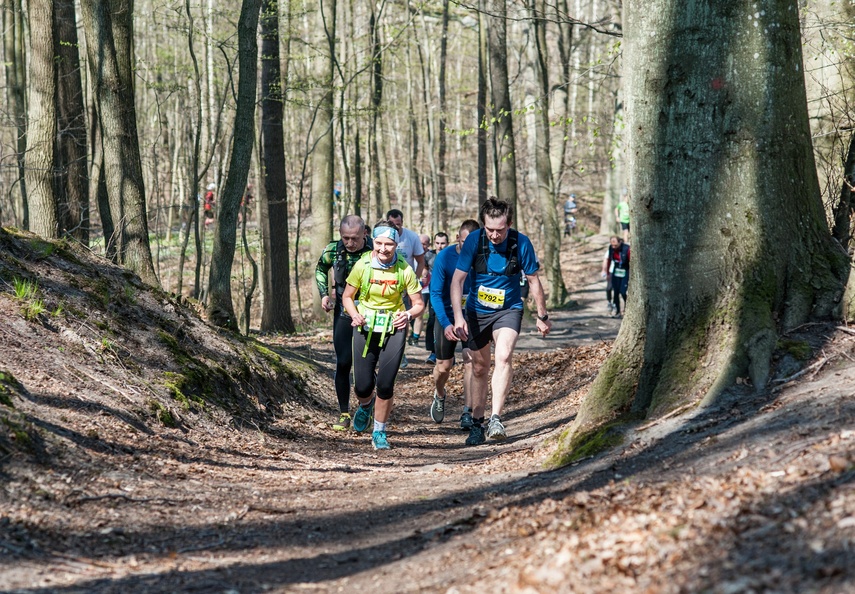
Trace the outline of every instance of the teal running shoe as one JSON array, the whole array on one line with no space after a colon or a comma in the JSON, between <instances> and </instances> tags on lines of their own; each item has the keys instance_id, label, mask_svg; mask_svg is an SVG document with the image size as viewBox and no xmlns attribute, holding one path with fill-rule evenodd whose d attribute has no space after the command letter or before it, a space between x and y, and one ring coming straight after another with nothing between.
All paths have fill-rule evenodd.
<instances>
[{"instance_id":1,"label":"teal running shoe","mask_svg":"<svg viewBox=\"0 0 855 594\"><path fill-rule=\"evenodd\" d=\"M384 431L374 431L372 435L372 444L375 450L387 450L391 448L388 442L386 432Z\"/></svg>"},{"instance_id":2,"label":"teal running shoe","mask_svg":"<svg viewBox=\"0 0 855 594\"><path fill-rule=\"evenodd\" d=\"M369 406L363 407L362 405L358 406L355 412L352 425L354 430L359 433L364 432L373 421L373 413L374 403L372 402Z\"/></svg>"}]
</instances>

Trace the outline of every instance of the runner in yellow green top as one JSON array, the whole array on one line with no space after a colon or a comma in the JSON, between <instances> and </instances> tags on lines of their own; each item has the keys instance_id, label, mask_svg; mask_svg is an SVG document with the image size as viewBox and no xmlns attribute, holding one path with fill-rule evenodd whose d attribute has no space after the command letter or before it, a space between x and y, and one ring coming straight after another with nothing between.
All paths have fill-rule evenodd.
<instances>
[{"instance_id":1,"label":"runner in yellow green top","mask_svg":"<svg viewBox=\"0 0 855 594\"><path fill-rule=\"evenodd\" d=\"M424 304L421 294L421 286L412 268L397 254L398 230L388 221L381 221L375 225L372 235L374 248L357 261L347 278L347 285L343 297L343 306L352 319L352 325L355 329L353 337L354 389L359 405L353 419L353 428L358 432L365 431L374 415L372 442L375 449L389 449L385 426L393 404L394 385L404 351L409 321L423 312ZM409 295L412 305L408 310L405 306L403 296ZM371 394L376 390L377 403Z\"/></svg>"},{"instance_id":2,"label":"runner in yellow green top","mask_svg":"<svg viewBox=\"0 0 855 594\"><path fill-rule=\"evenodd\" d=\"M621 195L620 200L615 209L615 216L622 230L623 240L625 243L629 241L630 227L630 208L628 202L628 192L626 188L623 188Z\"/></svg>"}]
</instances>

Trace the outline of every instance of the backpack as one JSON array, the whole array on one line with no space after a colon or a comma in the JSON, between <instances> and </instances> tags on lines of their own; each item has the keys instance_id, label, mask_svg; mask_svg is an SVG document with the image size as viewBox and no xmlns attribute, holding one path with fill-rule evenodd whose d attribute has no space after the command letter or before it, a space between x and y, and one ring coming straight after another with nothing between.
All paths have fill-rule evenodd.
<instances>
[{"instance_id":1,"label":"backpack","mask_svg":"<svg viewBox=\"0 0 855 594\"><path fill-rule=\"evenodd\" d=\"M477 274L514 276L520 275L521 267L519 263L519 234L517 230L512 228L508 230L508 248L505 254L509 254L504 272L502 273L496 273L488 271L487 262L489 255L489 240L484 229L481 228L479 243L474 262L474 269Z\"/></svg>"},{"instance_id":2,"label":"backpack","mask_svg":"<svg viewBox=\"0 0 855 594\"><path fill-rule=\"evenodd\" d=\"M352 266L348 267L348 253L342 240L338 240L336 247L336 255L332 265L333 271L333 277L336 287L340 287L339 294L343 293L343 289L346 285L346 279ZM366 238L363 250L360 255L371 251L373 248L370 238Z\"/></svg>"}]
</instances>

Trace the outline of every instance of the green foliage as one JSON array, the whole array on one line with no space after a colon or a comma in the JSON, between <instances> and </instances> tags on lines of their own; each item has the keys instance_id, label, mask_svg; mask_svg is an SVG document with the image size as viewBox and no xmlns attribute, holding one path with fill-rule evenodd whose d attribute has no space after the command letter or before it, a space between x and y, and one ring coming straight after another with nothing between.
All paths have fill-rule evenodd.
<instances>
[{"instance_id":1,"label":"green foliage","mask_svg":"<svg viewBox=\"0 0 855 594\"><path fill-rule=\"evenodd\" d=\"M33 320L46 311L45 301L38 297L38 283L15 277L13 283L16 299L23 302L21 312L25 319L29 321Z\"/></svg>"},{"instance_id":2,"label":"green foliage","mask_svg":"<svg viewBox=\"0 0 855 594\"><path fill-rule=\"evenodd\" d=\"M154 400L149 400L149 408L156 417L164 426L171 427L177 427L177 421L170 411L162 404Z\"/></svg>"},{"instance_id":3,"label":"green foliage","mask_svg":"<svg viewBox=\"0 0 855 594\"><path fill-rule=\"evenodd\" d=\"M13 394L20 391L22 387L12 374L7 371L0 371L0 403L9 407L14 407L11 397Z\"/></svg>"}]
</instances>

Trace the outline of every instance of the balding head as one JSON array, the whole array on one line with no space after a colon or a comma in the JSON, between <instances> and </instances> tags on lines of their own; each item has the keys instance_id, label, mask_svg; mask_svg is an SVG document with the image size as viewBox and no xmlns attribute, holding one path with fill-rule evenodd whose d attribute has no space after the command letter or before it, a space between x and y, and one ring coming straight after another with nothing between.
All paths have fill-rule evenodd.
<instances>
[{"instance_id":1,"label":"balding head","mask_svg":"<svg viewBox=\"0 0 855 594\"><path fill-rule=\"evenodd\" d=\"M342 218L340 225L340 235L345 248L349 252L355 252L363 248L365 241L365 224L363 219L356 215L348 215Z\"/></svg>"}]
</instances>

